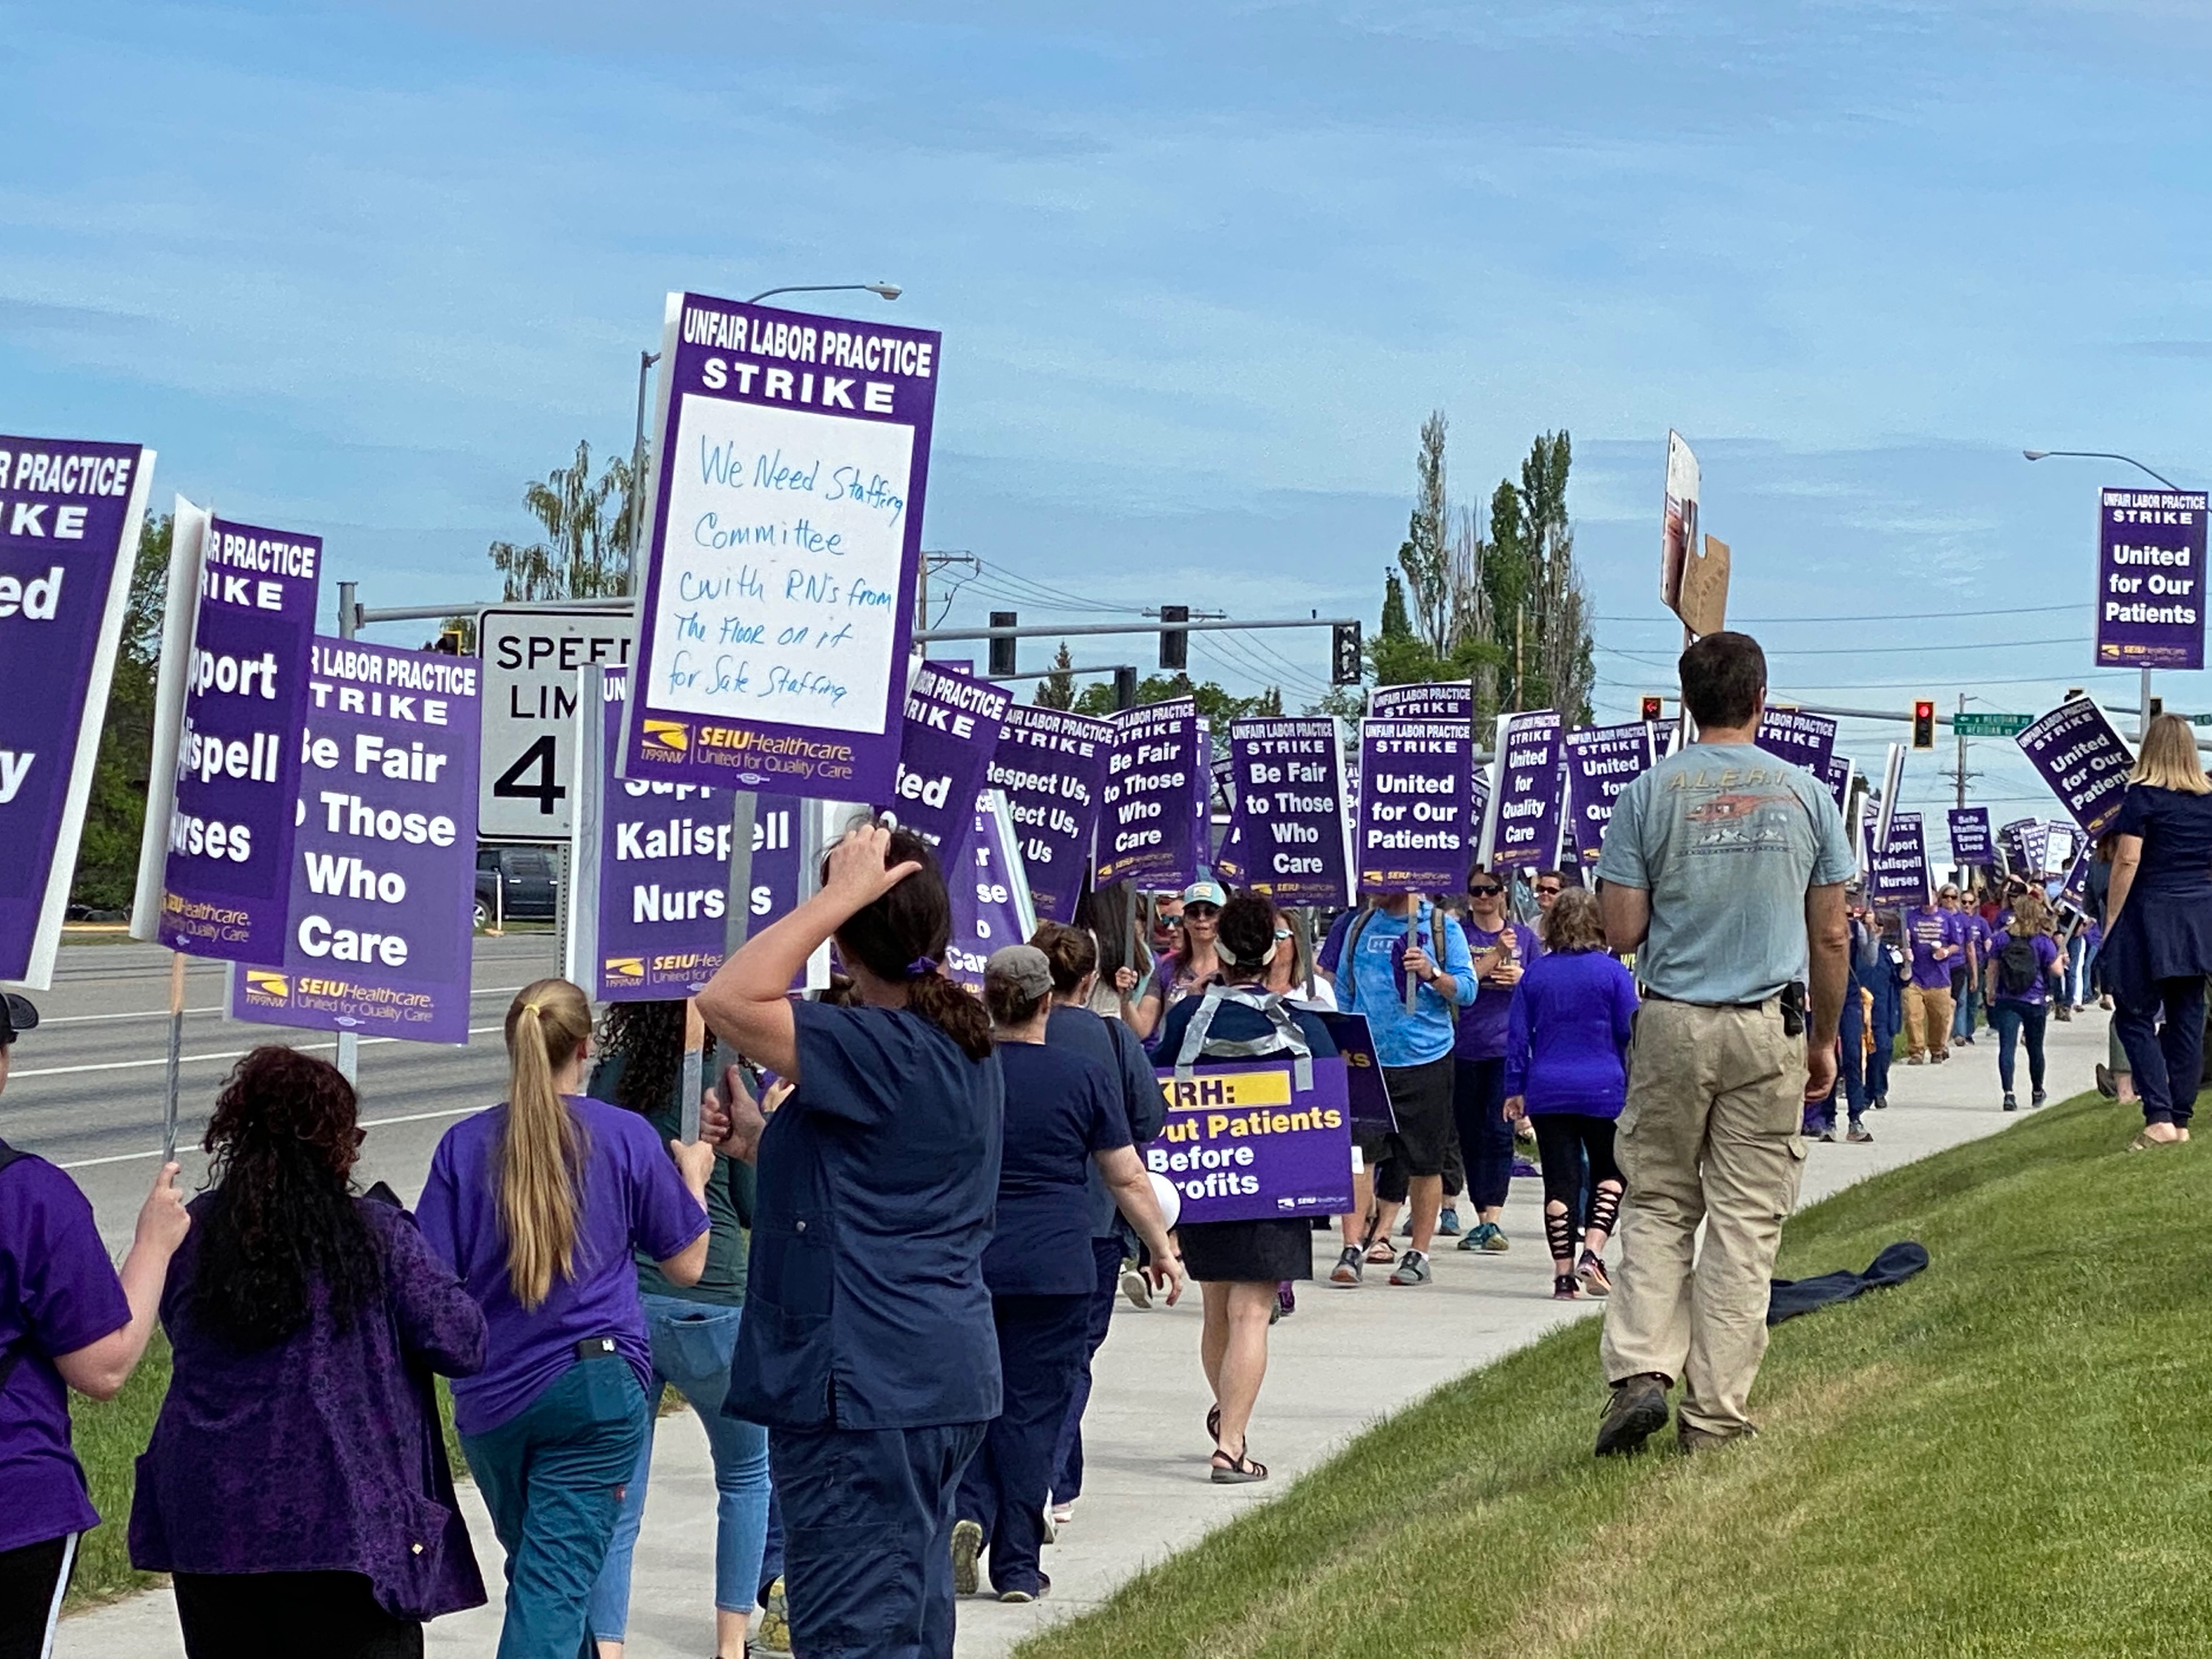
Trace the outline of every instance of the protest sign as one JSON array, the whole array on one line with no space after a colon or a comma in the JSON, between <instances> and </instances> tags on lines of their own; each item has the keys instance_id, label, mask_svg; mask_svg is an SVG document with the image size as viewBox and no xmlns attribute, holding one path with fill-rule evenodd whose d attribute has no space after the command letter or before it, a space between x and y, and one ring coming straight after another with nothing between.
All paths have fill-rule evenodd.
<instances>
[{"instance_id":1,"label":"protest sign","mask_svg":"<svg viewBox=\"0 0 2212 1659\"><path fill-rule=\"evenodd\" d=\"M1470 723L1474 716L1473 685L1469 680L1373 687L1367 693L1366 717L1377 720L1454 720Z\"/></svg>"},{"instance_id":2,"label":"protest sign","mask_svg":"<svg viewBox=\"0 0 2212 1659\"><path fill-rule=\"evenodd\" d=\"M568 975L601 1001L685 998L701 990L723 961L726 946L733 791L616 776L629 674L620 667L583 672L574 725L573 792L579 805L570 866ZM754 805L748 909L755 927L793 908L807 888L804 860L823 844L836 804L763 793ZM827 945L814 952L798 989L828 985Z\"/></svg>"},{"instance_id":3,"label":"protest sign","mask_svg":"<svg viewBox=\"0 0 2212 1659\"><path fill-rule=\"evenodd\" d=\"M1984 807L1954 808L1948 813L1953 862L1962 866L1984 866L1994 862L1995 857L1988 809Z\"/></svg>"},{"instance_id":4,"label":"protest sign","mask_svg":"<svg viewBox=\"0 0 2212 1659\"><path fill-rule=\"evenodd\" d=\"M1887 845L1874 842L1870 830L1864 863L1869 873L1869 895L1875 903L1926 903L1929 890L1929 878L1924 854L1920 814L1899 810L1890 816Z\"/></svg>"},{"instance_id":5,"label":"protest sign","mask_svg":"<svg viewBox=\"0 0 2212 1659\"><path fill-rule=\"evenodd\" d=\"M2202 492L2121 489L2100 491L2095 663L2100 667L2202 669L2203 662L2207 495Z\"/></svg>"},{"instance_id":6,"label":"protest sign","mask_svg":"<svg viewBox=\"0 0 2212 1659\"><path fill-rule=\"evenodd\" d=\"M1231 836L1241 883L1283 906L1342 906L1351 902L1351 862L1340 742L1336 721L1329 717L1244 719L1231 723L1231 744L1237 799Z\"/></svg>"},{"instance_id":7,"label":"protest sign","mask_svg":"<svg viewBox=\"0 0 2212 1659\"><path fill-rule=\"evenodd\" d=\"M1565 769L1561 723L1556 711L1537 710L1498 715L1489 806L1480 838L1481 861L1492 870L1510 872L1553 868L1559 865L1565 830Z\"/></svg>"},{"instance_id":8,"label":"protest sign","mask_svg":"<svg viewBox=\"0 0 2212 1659\"><path fill-rule=\"evenodd\" d=\"M958 865L945 869L953 928L944 967L946 972L972 989L981 990L988 955L1005 945L1026 942L1036 929L1037 915L1031 901L1017 830L1003 793L991 788L972 799L973 822Z\"/></svg>"},{"instance_id":9,"label":"protest sign","mask_svg":"<svg viewBox=\"0 0 2212 1659\"><path fill-rule=\"evenodd\" d=\"M1847 811L1855 770L1855 763L1846 757L1831 753L1820 775L1837 803L1839 812Z\"/></svg>"},{"instance_id":10,"label":"protest sign","mask_svg":"<svg viewBox=\"0 0 2212 1659\"><path fill-rule=\"evenodd\" d=\"M1770 708L1764 712L1753 739L1757 747L1824 779L1838 732L1837 720L1795 709Z\"/></svg>"},{"instance_id":11,"label":"protest sign","mask_svg":"<svg viewBox=\"0 0 2212 1659\"><path fill-rule=\"evenodd\" d=\"M667 298L647 511L647 566L637 647L641 692L630 703L621 771L624 776L725 787L771 787L811 797L882 800L890 794L901 751L908 656L940 338L935 333L673 293Z\"/></svg>"},{"instance_id":12,"label":"protest sign","mask_svg":"<svg viewBox=\"0 0 2212 1659\"><path fill-rule=\"evenodd\" d=\"M973 804L983 782L1012 698L1002 688L941 665L924 665L917 668L905 697L901 753L883 817L919 834L936 849L941 865L948 868L958 860L973 823Z\"/></svg>"},{"instance_id":13,"label":"protest sign","mask_svg":"<svg viewBox=\"0 0 2212 1659\"><path fill-rule=\"evenodd\" d=\"M1112 719L1116 738L1109 761L1098 842L1097 882L1101 886L1127 880L1157 891L1183 887L1195 879L1203 849L1195 835L1205 805L1206 777L1200 766L1199 718L1192 698L1182 697L1120 711Z\"/></svg>"},{"instance_id":14,"label":"protest sign","mask_svg":"<svg viewBox=\"0 0 2212 1659\"><path fill-rule=\"evenodd\" d=\"M232 974L228 1001L233 1019L441 1043L466 1043L469 1031L481 668L477 659L319 637L311 641L307 721L297 737L304 763L283 949Z\"/></svg>"},{"instance_id":15,"label":"protest sign","mask_svg":"<svg viewBox=\"0 0 2212 1659\"><path fill-rule=\"evenodd\" d=\"M1101 813L1108 758L1115 734L1110 721L1071 712L1016 702L1009 704L986 775L986 784L1004 793L1017 830L1035 907L1040 917L1064 923L1073 922Z\"/></svg>"},{"instance_id":16,"label":"protest sign","mask_svg":"<svg viewBox=\"0 0 2212 1659\"><path fill-rule=\"evenodd\" d=\"M1358 887L1368 893L1456 891L1463 880L1473 851L1474 827L1467 822L1473 746L1468 726L1461 721L1384 720L1369 719L1361 726L1361 779L1356 848Z\"/></svg>"},{"instance_id":17,"label":"protest sign","mask_svg":"<svg viewBox=\"0 0 2212 1659\"><path fill-rule=\"evenodd\" d=\"M1146 1169L1171 1181L1181 1195L1182 1223L1338 1215L1350 1211L1352 1190L1349 1106L1344 1060L1323 1057L1310 1061L1311 1087L1297 1088L1294 1060L1285 1057L1241 1062L1206 1062L1180 1079L1172 1066L1158 1072L1169 1109L1161 1136L1144 1148Z\"/></svg>"},{"instance_id":18,"label":"protest sign","mask_svg":"<svg viewBox=\"0 0 2212 1659\"><path fill-rule=\"evenodd\" d=\"M151 769L165 787L149 790L133 932L147 921L161 944L186 954L264 964L284 959L302 756L298 735L313 719L307 684L322 544L315 537L245 525L198 514L181 501L173 538L168 600L190 619L166 635ZM392 845L421 845L427 829L378 814L349 833L385 852ZM404 950L394 936L368 948L375 963L398 968Z\"/></svg>"},{"instance_id":19,"label":"protest sign","mask_svg":"<svg viewBox=\"0 0 2212 1659\"><path fill-rule=\"evenodd\" d=\"M2118 814L2134 761L2131 753L2095 701L2086 696L2073 699L2039 718L2016 738L2019 747L2090 840L2102 836Z\"/></svg>"},{"instance_id":20,"label":"protest sign","mask_svg":"<svg viewBox=\"0 0 2212 1659\"><path fill-rule=\"evenodd\" d=\"M1395 1131L1396 1121L1366 1015L1294 1001L1293 1006L1315 1015L1327 1030L1346 1066L1348 1105L1353 1121L1374 1122Z\"/></svg>"},{"instance_id":21,"label":"protest sign","mask_svg":"<svg viewBox=\"0 0 2212 1659\"><path fill-rule=\"evenodd\" d=\"M1904 745L1893 742L1888 745L1881 788L1880 792L1878 815L1875 824L1873 845L1877 851L1887 848L1892 817L1899 803L1906 750Z\"/></svg>"},{"instance_id":22,"label":"protest sign","mask_svg":"<svg viewBox=\"0 0 2212 1659\"><path fill-rule=\"evenodd\" d=\"M48 988L76 861L155 456L136 445L0 436L0 499L10 510L0 525L0 981Z\"/></svg>"},{"instance_id":23,"label":"protest sign","mask_svg":"<svg viewBox=\"0 0 2212 1659\"><path fill-rule=\"evenodd\" d=\"M1999 843L2006 854L2008 872L2033 877L2043 871L2047 861L2048 825L2041 820L2024 819L2011 822L1998 830Z\"/></svg>"},{"instance_id":24,"label":"protest sign","mask_svg":"<svg viewBox=\"0 0 2212 1659\"><path fill-rule=\"evenodd\" d=\"M1604 833L1619 793L1656 761L1656 732L1653 725L1641 721L1580 729L1569 732L1565 740L1571 821L1577 862L1586 866L1595 866L1601 854Z\"/></svg>"},{"instance_id":25,"label":"protest sign","mask_svg":"<svg viewBox=\"0 0 2212 1659\"><path fill-rule=\"evenodd\" d=\"M2055 878L2070 867L2081 841L2073 825L2051 822L2045 825L2045 854L2039 869L2046 878Z\"/></svg>"},{"instance_id":26,"label":"protest sign","mask_svg":"<svg viewBox=\"0 0 2212 1659\"><path fill-rule=\"evenodd\" d=\"M1662 553L1660 576L1660 596L1663 605L1680 616L1683 588L1691 561L1699 545L1699 501L1701 478L1699 465L1686 441L1671 428L1668 434L1662 513Z\"/></svg>"}]
</instances>

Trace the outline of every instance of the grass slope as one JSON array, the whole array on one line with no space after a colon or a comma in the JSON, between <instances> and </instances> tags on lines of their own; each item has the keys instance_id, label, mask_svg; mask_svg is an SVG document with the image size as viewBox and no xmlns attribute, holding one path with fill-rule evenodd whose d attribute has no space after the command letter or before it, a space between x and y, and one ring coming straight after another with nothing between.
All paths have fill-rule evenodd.
<instances>
[{"instance_id":1,"label":"grass slope","mask_svg":"<svg viewBox=\"0 0 2212 1659\"><path fill-rule=\"evenodd\" d=\"M2124 1155L2133 1117L2088 1097L2029 1116L2013 1129L1879 1176L1810 1208L1788 1224L1779 1272L1789 1277L1863 1265L1887 1242L1918 1238L1934 1265L1912 1283L1778 1327L1753 1401L1759 1441L1691 1461L1657 1440L1642 1458L1596 1462L1589 1447L1602 1395L1592 1321L1463 1377L1376 1427L1269 1504L1127 1584L1102 1610L1033 1638L1022 1659L1389 1659L1832 1656L2149 1656L2212 1652L2212 1581L2194 1559L2212 1498L2212 1474L2194 1419L2212 1379L2212 1311L2203 1216L2212 1149Z\"/></svg>"}]
</instances>

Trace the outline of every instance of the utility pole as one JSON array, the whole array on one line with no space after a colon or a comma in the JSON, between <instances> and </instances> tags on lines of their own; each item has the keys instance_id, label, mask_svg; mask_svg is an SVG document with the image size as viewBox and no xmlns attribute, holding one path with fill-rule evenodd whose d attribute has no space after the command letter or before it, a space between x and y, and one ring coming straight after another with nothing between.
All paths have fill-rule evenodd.
<instances>
[{"instance_id":1,"label":"utility pole","mask_svg":"<svg viewBox=\"0 0 2212 1659\"><path fill-rule=\"evenodd\" d=\"M1956 787L1955 805L1961 810L1966 805L1966 797L1967 738L1962 734L1957 737L1956 743L1957 754L1955 783ZM1958 698L1958 713L1966 713L1966 694L1960 692Z\"/></svg>"},{"instance_id":2,"label":"utility pole","mask_svg":"<svg viewBox=\"0 0 2212 1659\"><path fill-rule=\"evenodd\" d=\"M915 628L917 634L928 630L928 579L932 571L956 564L963 566L976 573L980 573L979 562L973 554L963 552L932 553L924 551L918 574Z\"/></svg>"}]
</instances>

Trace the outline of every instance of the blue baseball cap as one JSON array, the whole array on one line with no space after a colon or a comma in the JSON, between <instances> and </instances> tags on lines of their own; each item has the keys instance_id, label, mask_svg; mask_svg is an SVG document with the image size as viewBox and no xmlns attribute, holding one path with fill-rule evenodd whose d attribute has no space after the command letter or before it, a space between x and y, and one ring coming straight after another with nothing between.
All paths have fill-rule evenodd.
<instances>
[{"instance_id":1,"label":"blue baseball cap","mask_svg":"<svg viewBox=\"0 0 2212 1659\"><path fill-rule=\"evenodd\" d=\"M1225 906L1228 895L1218 883L1210 879L1201 879L1192 884L1184 890L1181 898L1187 904L1197 902L1209 903L1218 908Z\"/></svg>"}]
</instances>

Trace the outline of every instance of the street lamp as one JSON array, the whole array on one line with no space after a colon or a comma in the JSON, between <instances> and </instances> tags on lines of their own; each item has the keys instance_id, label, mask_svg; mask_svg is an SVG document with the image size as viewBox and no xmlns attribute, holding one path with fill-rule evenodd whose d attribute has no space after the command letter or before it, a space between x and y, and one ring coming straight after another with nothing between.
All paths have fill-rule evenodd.
<instances>
[{"instance_id":1,"label":"street lamp","mask_svg":"<svg viewBox=\"0 0 2212 1659\"><path fill-rule=\"evenodd\" d=\"M2181 488L2150 467L2130 456L2112 452L2051 451L2024 449L2022 453L2027 461L2033 462L2050 457L2111 459L2124 463L2138 469L2171 489L2178 490ZM2147 666L2140 671L2137 741L2141 742L2146 734L2150 718L2152 671Z\"/></svg>"},{"instance_id":2,"label":"street lamp","mask_svg":"<svg viewBox=\"0 0 2212 1659\"><path fill-rule=\"evenodd\" d=\"M641 526L637 519L641 510L644 426L648 373L661 354L641 351L634 437L630 524L631 571L630 589L633 597L641 592L642 574ZM744 303L755 304L769 297L785 294L855 291L872 292L887 302L896 301L903 291L896 285L881 282L864 284L797 285L773 288L754 295Z\"/></svg>"}]
</instances>

